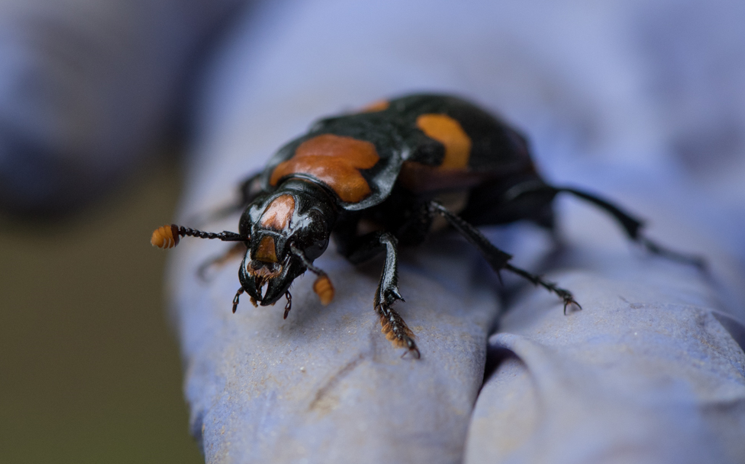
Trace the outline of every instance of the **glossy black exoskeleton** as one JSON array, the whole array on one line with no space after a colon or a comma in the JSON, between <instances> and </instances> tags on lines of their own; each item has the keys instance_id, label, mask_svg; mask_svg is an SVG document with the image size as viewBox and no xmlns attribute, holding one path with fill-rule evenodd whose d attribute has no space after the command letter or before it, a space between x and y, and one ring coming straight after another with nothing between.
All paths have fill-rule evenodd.
<instances>
[{"instance_id":1,"label":"glossy black exoskeleton","mask_svg":"<svg viewBox=\"0 0 745 464\"><path fill-rule=\"evenodd\" d=\"M386 335L396 346L404 347L418 358L420 354L411 331L393 307L394 301L403 299L397 285L397 247L422 243L430 232L434 217L440 215L480 251L495 271L507 270L549 290L562 298L565 315L568 305L578 305L571 292L509 263L511 256L492 245L474 226L529 220L551 229L553 224L552 200L563 191L593 203L617 219L629 237L654 253L703 267L701 259L678 254L650 241L640 233L642 223L606 200L576 189L550 186L540 177L531 158L526 139L513 128L469 102L447 95L413 95L373 104L360 112L320 120L304 135L288 143L271 158L265 170L241 183L241 202L234 209L244 209L237 232L209 233L174 225L155 230L151 243L161 247L175 246L182 235L238 242L233 249L244 256L239 271L240 287L233 300L234 313L241 294L246 291L254 304L270 305L286 295L285 318L290 309L289 285L307 270L318 276L313 288L325 305L332 300L334 292L329 277L312 263L326 250L332 233L340 253L356 264L385 251L385 263L373 304ZM447 209L440 200L444 195L460 197L460 209Z\"/></svg>"}]
</instances>

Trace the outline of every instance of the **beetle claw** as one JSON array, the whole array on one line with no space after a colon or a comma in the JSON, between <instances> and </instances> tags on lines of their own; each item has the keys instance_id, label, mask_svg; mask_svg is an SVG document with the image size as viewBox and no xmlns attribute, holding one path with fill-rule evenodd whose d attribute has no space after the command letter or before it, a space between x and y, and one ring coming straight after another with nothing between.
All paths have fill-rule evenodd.
<instances>
[{"instance_id":1,"label":"beetle claw","mask_svg":"<svg viewBox=\"0 0 745 464\"><path fill-rule=\"evenodd\" d=\"M413 340L409 339L411 343L411 345L407 350L402 353L401 358L405 358L407 354L411 354L414 358L415 359L421 359L421 354L419 350Z\"/></svg>"},{"instance_id":2,"label":"beetle claw","mask_svg":"<svg viewBox=\"0 0 745 464\"><path fill-rule=\"evenodd\" d=\"M583 309L581 305L575 300L571 294L569 294L568 297L564 297L564 316L568 315L568 313L567 308L571 306L571 305L575 305L578 309L578 310L582 310Z\"/></svg>"}]
</instances>

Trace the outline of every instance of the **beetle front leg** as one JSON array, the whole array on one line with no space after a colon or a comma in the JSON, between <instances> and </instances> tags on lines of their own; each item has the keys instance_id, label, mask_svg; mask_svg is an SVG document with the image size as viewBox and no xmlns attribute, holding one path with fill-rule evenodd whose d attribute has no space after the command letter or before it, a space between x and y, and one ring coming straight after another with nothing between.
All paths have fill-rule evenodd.
<instances>
[{"instance_id":1,"label":"beetle front leg","mask_svg":"<svg viewBox=\"0 0 745 464\"><path fill-rule=\"evenodd\" d=\"M262 172L260 171L241 181L237 189L237 198L213 210L195 214L188 218L187 222L198 225L210 223L219 220L223 219L231 215L236 214L242 211L262 192L260 183Z\"/></svg>"},{"instance_id":2,"label":"beetle front leg","mask_svg":"<svg viewBox=\"0 0 745 464\"><path fill-rule=\"evenodd\" d=\"M359 238L352 251L347 254L347 258L353 263L357 263L366 260L379 253L385 248L386 256L384 266L374 300L374 308L380 319L381 325L381 330L396 347L405 348L416 358L420 358L420 353L414 340L414 334L402 318L392 307L396 300L404 301L397 286L398 277L397 264L398 259L397 250L397 240L390 232L373 232Z\"/></svg>"},{"instance_id":3,"label":"beetle front leg","mask_svg":"<svg viewBox=\"0 0 745 464\"><path fill-rule=\"evenodd\" d=\"M399 348L406 348L418 359L421 355L413 339L414 335L403 319L392 307L396 300L404 301L397 286L398 275L397 268L397 240L392 234L386 232L379 234L379 242L386 247L386 257L384 267L374 301L374 307L380 318L383 333L386 334L386 338Z\"/></svg>"},{"instance_id":4,"label":"beetle front leg","mask_svg":"<svg viewBox=\"0 0 745 464\"><path fill-rule=\"evenodd\" d=\"M220 267L232 259L245 255L247 247L245 242L237 242L222 254L211 258L200 265L197 270L197 274L201 281L209 281L208 271L211 269Z\"/></svg>"},{"instance_id":5,"label":"beetle front leg","mask_svg":"<svg viewBox=\"0 0 745 464\"><path fill-rule=\"evenodd\" d=\"M564 314L567 315L567 308L571 305L576 305L579 309L583 309L574 298L571 292L565 289L559 287L554 283L546 281L542 277L533 274L509 264L509 260L513 257L509 254L504 252L493 245L480 231L470 224L448 210L436 201L432 201L430 204L433 211L443 216L448 222L452 226L480 251L494 271L499 275L500 270L505 269L530 281L535 285L539 285L562 298L564 305Z\"/></svg>"}]
</instances>

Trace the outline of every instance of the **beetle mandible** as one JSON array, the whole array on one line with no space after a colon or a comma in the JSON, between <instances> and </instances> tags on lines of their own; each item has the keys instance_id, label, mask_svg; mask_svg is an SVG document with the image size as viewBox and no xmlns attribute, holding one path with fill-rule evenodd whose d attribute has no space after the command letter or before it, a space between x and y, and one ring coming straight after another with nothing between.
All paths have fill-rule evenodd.
<instances>
[{"instance_id":1,"label":"beetle mandible","mask_svg":"<svg viewBox=\"0 0 745 464\"><path fill-rule=\"evenodd\" d=\"M532 161L526 138L515 129L468 101L448 95L417 94L371 104L360 112L319 120L306 134L286 144L274 154L263 171L245 180L239 188L241 202L223 212L243 209L238 232L211 233L176 225L163 226L152 233L151 244L165 249L176 245L183 235L238 243L226 256L241 253L244 257L239 269L240 286L233 300L233 313L245 291L254 305L270 306L286 295L285 319L291 307L290 284L306 270L318 275L313 287L324 306L332 300L335 291L327 274L312 263L326 251L332 233L340 253L355 264L385 252L385 264L372 302L387 338L419 359L420 355L413 333L393 307L396 300L403 300L397 284L397 247L420 244L431 231L434 217L441 216L483 254L494 271L508 270L557 295L563 302L565 315L570 304L581 308L570 291L509 263L512 256L491 244L475 226L503 224L526 219L552 230L554 223L552 203L558 193L568 193L597 205L616 218L629 238L656 254L703 267L702 259L674 252L646 238L641 232L642 222L601 197L573 188L551 186L542 179ZM446 195L461 194L463 208L452 211L440 201ZM369 229L367 233L360 232L362 223Z\"/></svg>"}]
</instances>

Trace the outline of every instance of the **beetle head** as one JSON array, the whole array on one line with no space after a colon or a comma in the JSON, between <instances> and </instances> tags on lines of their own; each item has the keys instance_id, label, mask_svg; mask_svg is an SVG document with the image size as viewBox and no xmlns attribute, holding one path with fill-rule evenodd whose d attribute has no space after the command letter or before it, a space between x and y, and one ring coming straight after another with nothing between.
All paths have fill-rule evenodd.
<instances>
[{"instance_id":1,"label":"beetle head","mask_svg":"<svg viewBox=\"0 0 745 464\"><path fill-rule=\"evenodd\" d=\"M296 277L309 270L328 280L324 273L311 264L328 246L330 232L337 215L335 204L321 187L307 181L295 179L284 182L276 191L257 197L245 211L240 222L240 236L250 237L250 242L239 272L239 278L242 286L254 302L264 306L273 304L285 294ZM324 304L331 300L316 290Z\"/></svg>"}]
</instances>

